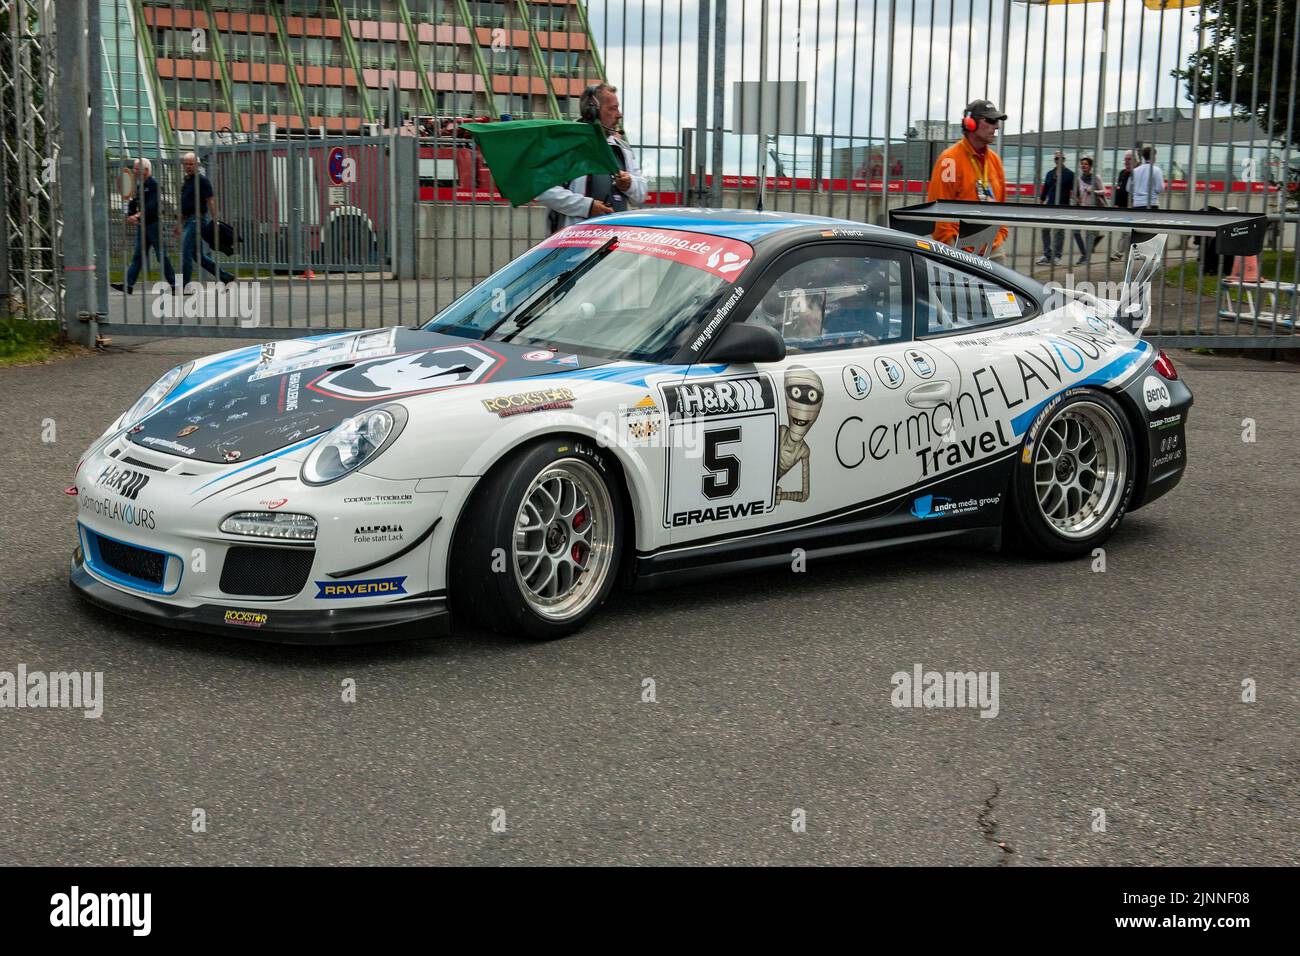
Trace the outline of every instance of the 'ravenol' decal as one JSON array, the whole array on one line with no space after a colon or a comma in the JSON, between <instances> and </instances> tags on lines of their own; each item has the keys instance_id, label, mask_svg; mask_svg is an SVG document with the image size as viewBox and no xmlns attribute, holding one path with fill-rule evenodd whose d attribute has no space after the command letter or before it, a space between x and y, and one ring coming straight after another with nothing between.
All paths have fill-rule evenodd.
<instances>
[{"instance_id":1,"label":"'ravenol' decal","mask_svg":"<svg viewBox=\"0 0 1300 956\"><path fill-rule=\"evenodd\" d=\"M407 594L403 584L407 576L340 582L315 581L319 589L315 599L343 599Z\"/></svg>"}]
</instances>

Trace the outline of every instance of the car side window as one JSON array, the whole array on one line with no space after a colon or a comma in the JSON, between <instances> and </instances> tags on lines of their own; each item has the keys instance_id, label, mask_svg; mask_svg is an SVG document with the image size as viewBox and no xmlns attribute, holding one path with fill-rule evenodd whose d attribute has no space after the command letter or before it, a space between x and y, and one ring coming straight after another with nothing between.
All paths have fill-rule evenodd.
<instances>
[{"instance_id":1,"label":"car side window","mask_svg":"<svg viewBox=\"0 0 1300 956\"><path fill-rule=\"evenodd\" d=\"M745 322L767 324L782 335L791 354L867 346L883 342L902 340L906 334L907 317L904 270L909 267L907 257L880 255L825 255L796 261L777 276Z\"/></svg>"},{"instance_id":2,"label":"car side window","mask_svg":"<svg viewBox=\"0 0 1300 956\"><path fill-rule=\"evenodd\" d=\"M927 292L923 302L918 303L918 336L968 330L1016 319L1030 312L1030 303L1017 293L991 280L956 269L922 256Z\"/></svg>"}]
</instances>

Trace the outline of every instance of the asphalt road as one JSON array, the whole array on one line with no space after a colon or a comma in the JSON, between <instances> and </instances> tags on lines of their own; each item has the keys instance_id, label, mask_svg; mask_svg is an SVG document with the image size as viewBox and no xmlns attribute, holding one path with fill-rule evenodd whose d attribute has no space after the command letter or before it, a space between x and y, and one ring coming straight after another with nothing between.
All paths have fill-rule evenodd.
<instances>
[{"instance_id":1,"label":"asphalt road","mask_svg":"<svg viewBox=\"0 0 1300 956\"><path fill-rule=\"evenodd\" d=\"M339 649L284 648L148 628L83 606L66 586L75 507L62 493L86 444L160 372L215 343L174 340L0 373L0 445L8 454L0 513L0 669L103 671L104 715L95 721L69 710L0 710L0 864L746 863L1043 864L1294 864L1300 856L1300 674L1297 629L1300 366L1177 354L1196 397L1188 435L1190 472L1176 492L1128 518L1107 549L1107 571L972 551L936 550L854 559L620 597L581 635L542 646L473 632L409 643ZM998 671L1000 713L891 707L892 673L924 669ZM642 679L654 678L657 703L642 702ZM1256 442L1242 442L1242 418L1256 420ZM206 811L206 833L191 832L193 809ZM341 702L344 679L356 680L357 702ZM1244 679L1257 682L1256 702L1241 702ZM806 811L806 833L791 831L794 810ZM505 833L491 830L495 809L504 810ZM41 441L51 418L57 441Z\"/></svg>"}]
</instances>

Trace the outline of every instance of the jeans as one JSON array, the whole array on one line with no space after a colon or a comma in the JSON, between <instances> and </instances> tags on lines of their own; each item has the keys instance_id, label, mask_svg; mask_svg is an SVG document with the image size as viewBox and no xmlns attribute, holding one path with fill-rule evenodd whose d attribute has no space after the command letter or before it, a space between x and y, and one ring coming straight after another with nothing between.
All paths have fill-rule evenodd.
<instances>
[{"instance_id":1,"label":"jeans","mask_svg":"<svg viewBox=\"0 0 1300 956\"><path fill-rule=\"evenodd\" d=\"M1064 230L1042 229L1043 256L1050 259L1060 259L1064 244Z\"/></svg>"},{"instance_id":2,"label":"jeans","mask_svg":"<svg viewBox=\"0 0 1300 956\"><path fill-rule=\"evenodd\" d=\"M219 281L226 283L234 281L235 277L225 270L220 270L219 276L217 265L205 249L201 234L202 225L208 221L209 216L191 217L185 220L181 247L183 286L188 287L191 280L193 259L198 258L201 265L209 274L219 277Z\"/></svg>"},{"instance_id":3,"label":"jeans","mask_svg":"<svg viewBox=\"0 0 1300 956\"><path fill-rule=\"evenodd\" d=\"M175 271L160 241L160 231L158 222L137 227L137 238L134 255L127 272L124 287L127 293L131 292L136 282L142 267L146 265L149 252L151 248L156 258L160 259L166 280L169 286L175 287Z\"/></svg>"},{"instance_id":4,"label":"jeans","mask_svg":"<svg viewBox=\"0 0 1300 956\"><path fill-rule=\"evenodd\" d=\"M1092 251L1092 233L1077 230L1072 231L1073 239L1079 250L1081 256L1085 261L1089 259Z\"/></svg>"}]
</instances>

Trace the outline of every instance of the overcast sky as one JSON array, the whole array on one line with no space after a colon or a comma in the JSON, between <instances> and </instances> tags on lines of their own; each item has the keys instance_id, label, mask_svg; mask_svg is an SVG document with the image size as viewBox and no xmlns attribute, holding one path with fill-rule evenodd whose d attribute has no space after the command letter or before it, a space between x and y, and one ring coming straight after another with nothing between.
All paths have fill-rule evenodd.
<instances>
[{"instance_id":1,"label":"overcast sky","mask_svg":"<svg viewBox=\"0 0 1300 956\"><path fill-rule=\"evenodd\" d=\"M768 78L802 81L807 83L807 121L802 131L861 136L884 136L889 75L893 76L889 132L896 137L921 119L959 121L964 104L975 97L999 98L1004 0L894 0L893 63L888 60L891 0L769 0ZM587 0L592 29L611 80L620 86L629 138L635 143L672 145L680 126L695 126L699 0ZM1102 2L1046 7L1012 3L1006 103L1009 133L1092 126L1096 117L1104 36ZM1191 104L1171 74L1197 46L1198 9L1150 12L1137 0L1110 0L1105 102L1107 111ZM735 125L731 83L759 78L761 0L723 0L727 3L726 118L729 129Z\"/></svg>"}]
</instances>

